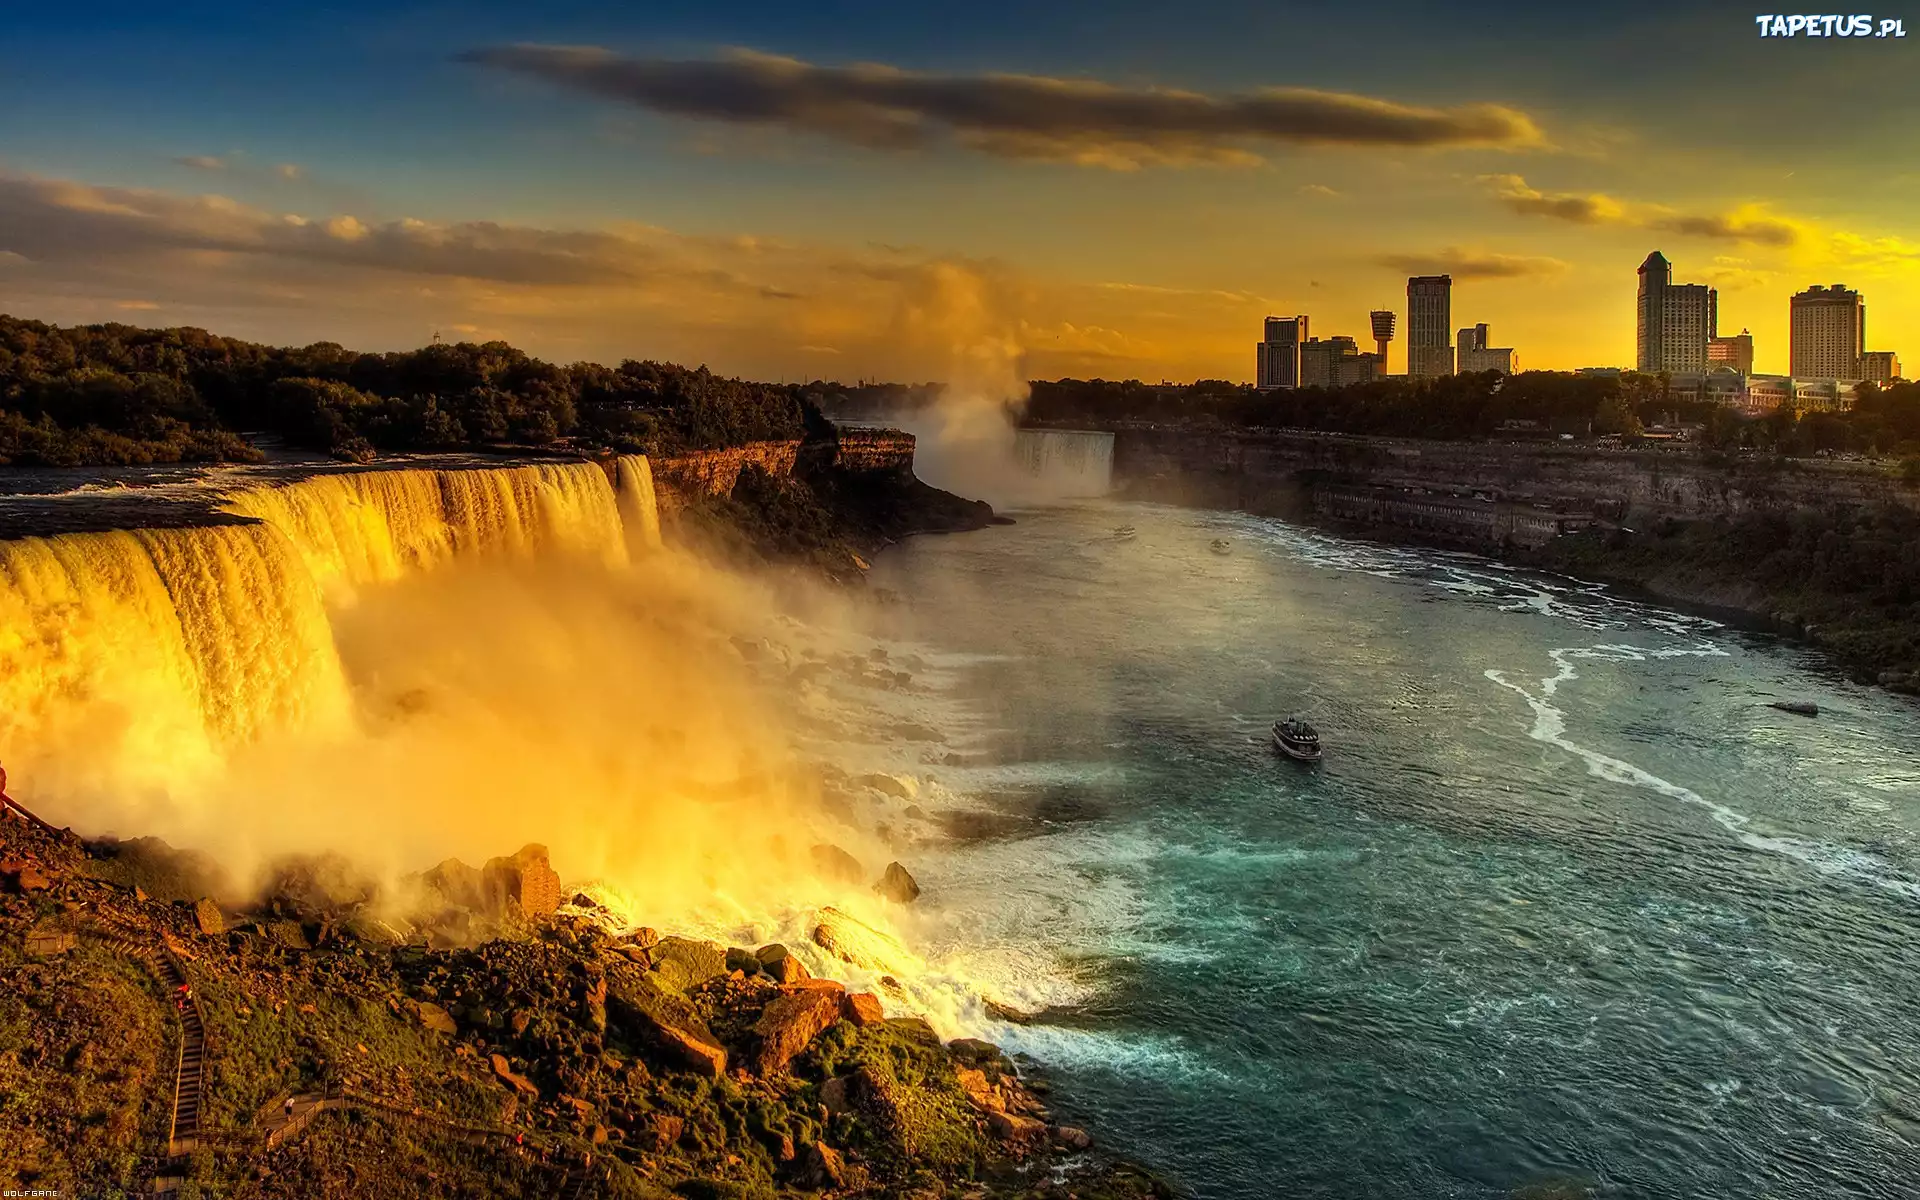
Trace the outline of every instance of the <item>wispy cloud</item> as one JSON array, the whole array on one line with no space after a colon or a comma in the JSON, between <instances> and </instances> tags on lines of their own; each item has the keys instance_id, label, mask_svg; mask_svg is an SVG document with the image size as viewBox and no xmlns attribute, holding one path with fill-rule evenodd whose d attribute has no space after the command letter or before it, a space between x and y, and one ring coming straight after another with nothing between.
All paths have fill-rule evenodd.
<instances>
[{"instance_id":1,"label":"wispy cloud","mask_svg":"<svg viewBox=\"0 0 1920 1200\"><path fill-rule=\"evenodd\" d=\"M1335 189L1319 183L1309 183L1300 186L1297 190L1300 194L1321 197L1339 197L1342 193Z\"/></svg>"},{"instance_id":2,"label":"wispy cloud","mask_svg":"<svg viewBox=\"0 0 1920 1200\"><path fill-rule=\"evenodd\" d=\"M1806 231L1801 225L1769 213L1762 205L1748 204L1720 213L1687 213L1664 205L1632 203L1601 193L1545 192L1532 186L1520 175L1502 174L1481 177L1501 203L1518 214L1547 217L1582 225L1619 225L1690 236L1780 247L1795 245Z\"/></svg>"},{"instance_id":3,"label":"wispy cloud","mask_svg":"<svg viewBox=\"0 0 1920 1200\"><path fill-rule=\"evenodd\" d=\"M1373 147L1537 147L1545 142L1530 115L1493 103L1430 108L1361 95L1304 88L1269 88L1219 95L1167 88L1127 88L1097 81L1011 74L935 75L881 65L827 66L746 50L734 50L717 59L679 60L623 56L602 48L515 44L475 49L460 60L540 78L553 84L676 117L783 128L883 150L915 149L948 140L1000 158L1062 162L1124 170L1149 166L1246 165L1262 161L1257 148L1274 145Z\"/></svg>"},{"instance_id":4,"label":"wispy cloud","mask_svg":"<svg viewBox=\"0 0 1920 1200\"><path fill-rule=\"evenodd\" d=\"M1381 265L1409 275L1432 274L1451 274L1456 280L1480 281L1556 275L1568 270L1568 264L1558 259L1545 256L1522 256L1453 247L1448 247L1434 254L1388 254L1375 260Z\"/></svg>"},{"instance_id":5,"label":"wispy cloud","mask_svg":"<svg viewBox=\"0 0 1920 1200\"><path fill-rule=\"evenodd\" d=\"M225 198L0 173L0 264L7 274L9 303L48 319L92 321L151 311L241 336L300 342L321 338L376 349L421 344L435 332L503 338L555 358L665 357L765 377L821 369L908 379L941 378L975 352L953 324L991 331L985 343L998 359L1010 352L1042 374L1217 372L1221 360L1239 361L1243 331L1254 326L1266 302L1249 293L1043 278L1004 264L910 248L795 242L769 237L692 235L640 224L591 231L485 222L447 223L277 212Z\"/></svg>"}]
</instances>

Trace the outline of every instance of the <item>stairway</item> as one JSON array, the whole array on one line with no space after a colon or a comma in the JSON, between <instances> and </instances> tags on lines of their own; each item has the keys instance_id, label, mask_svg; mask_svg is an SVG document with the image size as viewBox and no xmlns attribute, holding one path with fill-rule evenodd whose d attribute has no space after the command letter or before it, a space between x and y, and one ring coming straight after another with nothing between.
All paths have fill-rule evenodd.
<instances>
[{"instance_id":1,"label":"stairway","mask_svg":"<svg viewBox=\"0 0 1920 1200\"><path fill-rule=\"evenodd\" d=\"M181 1043L172 1122L167 1151L170 1158L189 1154L197 1145L203 1096L206 1042L204 1023L197 999L190 996L183 1005L179 1003L179 990L187 981L178 961L170 952L148 952L144 956L169 1001L177 1004L181 1029Z\"/></svg>"},{"instance_id":2,"label":"stairway","mask_svg":"<svg viewBox=\"0 0 1920 1200\"><path fill-rule=\"evenodd\" d=\"M558 1193L560 1200L584 1200L597 1193L597 1176L592 1166L592 1158L588 1157L571 1167L561 1183Z\"/></svg>"}]
</instances>

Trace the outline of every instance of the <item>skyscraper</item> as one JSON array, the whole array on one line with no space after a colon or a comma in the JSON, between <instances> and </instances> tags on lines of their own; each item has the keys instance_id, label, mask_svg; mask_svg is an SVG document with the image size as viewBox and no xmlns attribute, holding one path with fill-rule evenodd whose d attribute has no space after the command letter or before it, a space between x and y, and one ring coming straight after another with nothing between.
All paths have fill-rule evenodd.
<instances>
[{"instance_id":1,"label":"skyscraper","mask_svg":"<svg viewBox=\"0 0 1920 1200\"><path fill-rule=\"evenodd\" d=\"M1449 341L1451 275L1411 276L1408 281L1408 375L1415 378L1436 377L1453 374L1453 350Z\"/></svg>"},{"instance_id":2,"label":"skyscraper","mask_svg":"<svg viewBox=\"0 0 1920 1200\"><path fill-rule=\"evenodd\" d=\"M1861 295L1839 283L1828 287L1816 285L1790 298L1790 375L1797 377L1851 379L1863 379L1862 358L1864 351L1864 302Z\"/></svg>"},{"instance_id":3,"label":"skyscraper","mask_svg":"<svg viewBox=\"0 0 1920 1200\"><path fill-rule=\"evenodd\" d=\"M1704 285L1672 283L1669 261L1656 249L1640 265L1637 316L1636 368L1643 373L1702 371L1708 367L1707 345L1717 332L1717 291Z\"/></svg>"},{"instance_id":4,"label":"skyscraper","mask_svg":"<svg viewBox=\"0 0 1920 1200\"><path fill-rule=\"evenodd\" d=\"M1376 343L1376 354L1379 372L1384 374L1389 345L1395 334L1396 314L1391 310L1374 310L1369 313L1372 333Z\"/></svg>"},{"instance_id":5,"label":"skyscraper","mask_svg":"<svg viewBox=\"0 0 1920 1200\"><path fill-rule=\"evenodd\" d=\"M1257 345L1256 364L1256 386L1261 389L1294 388L1301 386L1301 344L1307 340L1309 318L1303 314L1292 317L1266 317L1263 340Z\"/></svg>"}]
</instances>

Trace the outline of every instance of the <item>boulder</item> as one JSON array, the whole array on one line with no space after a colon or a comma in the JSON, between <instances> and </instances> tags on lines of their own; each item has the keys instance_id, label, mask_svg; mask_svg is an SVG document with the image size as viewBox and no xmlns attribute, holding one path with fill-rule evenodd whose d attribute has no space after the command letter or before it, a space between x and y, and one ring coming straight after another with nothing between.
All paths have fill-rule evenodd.
<instances>
[{"instance_id":1,"label":"boulder","mask_svg":"<svg viewBox=\"0 0 1920 1200\"><path fill-rule=\"evenodd\" d=\"M1047 1135L1047 1126L1037 1119L1013 1113L991 1112L988 1116L988 1129L1000 1140L1012 1142L1026 1142L1036 1140Z\"/></svg>"},{"instance_id":2,"label":"boulder","mask_svg":"<svg viewBox=\"0 0 1920 1200\"><path fill-rule=\"evenodd\" d=\"M725 967L729 974L737 971L747 976L758 974L761 969L761 962L754 950L738 947L731 947L726 950Z\"/></svg>"},{"instance_id":3,"label":"boulder","mask_svg":"<svg viewBox=\"0 0 1920 1200\"><path fill-rule=\"evenodd\" d=\"M825 880L855 883L865 877L865 869L857 858L839 847L828 843L813 845L810 854L816 873Z\"/></svg>"},{"instance_id":4,"label":"boulder","mask_svg":"<svg viewBox=\"0 0 1920 1200\"><path fill-rule=\"evenodd\" d=\"M725 1073L726 1053L689 1000L658 983L656 974L640 975L630 972L617 978L610 973L608 980L607 1007L609 1022L666 1057L672 1064L715 1078Z\"/></svg>"},{"instance_id":5,"label":"boulder","mask_svg":"<svg viewBox=\"0 0 1920 1200\"><path fill-rule=\"evenodd\" d=\"M0 876L4 876L9 890L24 893L47 890L53 885L51 880L39 863L29 859L12 859L0 863Z\"/></svg>"},{"instance_id":6,"label":"boulder","mask_svg":"<svg viewBox=\"0 0 1920 1200\"><path fill-rule=\"evenodd\" d=\"M802 1165L797 1177L801 1185L813 1189L841 1189L846 1187L849 1178L844 1158L840 1153L821 1141L815 1141L808 1145L803 1156Z\"/></svg>"},{"instance_id":7,"label":"boulder","mask_svg":"<svg viewBox=\"0 0 1920 1200\"><path fill-rule=\"evenodd\" d=\"M540 1091L530 1080L514 1072L505 1056L498 1054L492 1054L489 1060L495 1075L519 1094L531 1097L537 1097Z\"/></svg>"},{"instance_id":8,"label":"boulder","mask_svg":"<svg viewBox=\"0 0 1920 1200\"><path fill-rule=\"evenodd\" d=\"M644 1139L643 1144L650 1144L650 1148L656 1153L665 1151L677 1143L684 1132L684 1118L656 1112L648 1117L642 1130Z\"/></svg>"},{"instance_id":9,"label":"boulder","mask_svg":"<svg viewBox=\"0 0 1920 1200\"><path fill-rule=\"evenodd\" d=\"M517 903L520 912L533 919L552 915L560 906L561 890L559 877L550 865L546 847L530 843L511 857L491 859L482 871L482 885L488 902L486 911L493 913L501 911L509 899Z\"/></svg>"},{"instance_id":10,"label":"boulder","mask_svg":"<svg viewBox=\"0 0 1920 1200\"><path fill-rule=\"evenodd\" d=\"M196 924L200 933L209 936L222 936L226 930L226 923L224 915L216 902L210 898L202 898L196 903L194 908Z\"/></svg>"},{"instance_id":11,"label":"boulder","mask_svg":"<svg viewBox=\"0 0 1920 1200\"><path fill-rule=\"evenodd\" d=\"M994 1084L987 1079L983 1071L973 1068L962 1068L955 1074L960 1087L974 1106L984 1112L1001 1112L1005 1110L1005 1101Z\"/></svg>"},{"instance_id":12,"label":"boulder","mask_svg":"<svg viewBox=\"0 0 1920 1200\"><path fill-rule=\"evenodd\" d=\"M1052 1136L1056 1142L1071 1149L1083 1151L1091 1148L1092 1139L1087 1132L1079 1128L1061 1125L1052 1129Z\"/></svg>"},{"instance_id":13,"label":"boulder","mask_svg":"<svg viewBox=\"0 0 1920 1200\"><path fill-rule=\"evenodd\" d=\"M855 782L882 793L899 799L911 801L917 799L919 788L918 782L910 777L878 773L871 773L857 777Z\"/></svg>"},{"instance_id":14,"label":"boulder","mask_svg":"<svg viewBox=\"0 0 1920 1200\"><path fill-rule=\"evenodd\" d=\"M660 935L650 927L637 927L629 936L628 940L629 944L644 951L650 950L660 943Z\"/></svg>"},{"instance_id":15,"label":"boulder","mask_svg":"<svg viewBox=\"0 0 1920 1200\"><path fill-rule=\"evenodd\" d=\"M784 1071L793 1058L803 1051L813 1038L840 1019L843 993L833 989L797 987L784 992L768 1005L752 1029L756 1040L754 1064L757 1073L764 1076Z\"/></svg>"},{"instance_id":16,"label":"boulder","mask_svg":"<svg viewBox=\"0 0 1920 1200\"><path fill-rule=\"evenodd\" d=\"M436 1004L422 1001L411 1005L414 1014L422 1026L429 1030L448 1035L457 1035L458 1027L454 1019L446 1009Z\"/></svg>"},{"instance_id":17,"label":"boulder","mask_svg":"<svg viewBox=\"0 0 1920 1200\"><path fill-rule=\"evenodd\" d=\"M783 945L776 943L760 948L756 953L756 962L759 969L779 983L784 984L796 983L811 978L811 974L802 962Z\"/></svg>"},{"instance_id":18,"label":"boulder","mask_svg":"<svg viewBox=\"0 0 1920 1200\"><path fill-rule=\"evenodd\" d=\"M993 1069L997 1071L1011 1072L1011 1064L999 1047L979 1039L961 1038L948 1043L947 1048L953 1059L973 1067Z\"/></svg>"},{"instance_id":19,"label":"boulder","mask_svg":"<svg viewBox=\"0 0 1920 1200\"><path fill-rule=\"evenodd\" d=\"M850 993L846 996L843 1009L845 1018L857 1027L866 1027L881 1024L885 1019L884 1013L880 1000L873 993Z\"/></svg>"},{"instance_id":20,"label":"boulder","mask_svg":"<svg viewBox=\"0 0 1920 1200\"><path fill-rule=\"evenodd\" d=\"M889 863L881 878L874 886L874 891L890 901L903 904L911 903L920 896L921 890L911 873L898 861Z\"/></svg>"},{"instance_id":21,"label":"boulder","mask_svg":"<svg viewBox=\"0 0 1920 1200\"><path fill-rule=\"evenodd\" d=\"M656 971L665 972L669 964L680 969L673 976L684 976L686 981L677 988L683 991L708 979L728 974L727 949L718 943L678 937L667 937L661 939L649 953Z\"/></svg>"},{"instance_id":22,"label":"boulder","mask_svg":"<svg viewBox=\"0 0 1920 1200\"><path fill-rule=\"evenodd\" d=\"M919 1017L905 1017L901 1018L889 1018L884 1022L888 1028L905 1038L935 1047L941 1044L939 1036L927 1021Z\"/></svg>"},{"instance_id":23,"label":"boulder","mask_svg":"<svg viewBox=\"0 0 1920 1200\"><path fill-rule=\"evenodd\" d=\"M842 961L872 970L891 971L900 963L911 961L912 956L897 939L858 920L835 908L828 907L821 910L812 938L814 943Z\"/></svg>"}]
</instances>

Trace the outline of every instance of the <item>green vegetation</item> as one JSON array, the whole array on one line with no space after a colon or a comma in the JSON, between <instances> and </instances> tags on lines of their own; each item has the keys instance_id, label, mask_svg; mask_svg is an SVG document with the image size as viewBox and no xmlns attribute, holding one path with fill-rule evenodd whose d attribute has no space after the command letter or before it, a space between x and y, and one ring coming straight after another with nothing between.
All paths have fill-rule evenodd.
<instances>
[{"instance_id":1,"label":"green vegetation","mask_svg":"<svg viewBox=\"0 0 1920 1200\"><path fill-rule=\"evenodd\" d=\"M1589 377L1563 372L1533 371L1507 376L1489 372L1420 380L1397 377L1360 385L1264 392L1218 380L1179 386L1100 380L1035 381L1025 416L1039 422L1098 424L1124 422L1308 429L1350 434L1441 439L1482 439L1514 436L1516 423L1546 435L1634 437L1651 425L1700 424L1702 443L1721 449L1746 448L1794 455L1844 451L1920 457L1920 384L1860 385L1855 405L1845 413L1798 413L1788 410L1750 419L1715 403L1673 400L1663 377L1627 372L1618 377ZM898 400L909 404L923 401L918 392L901 391Z\"/></svg>"},{"instance_id":2,"label":"green vegetation","mask_svg":"<svg viewBox=\"0 0 1920 1200\"><path fill-rule=\"evenodd\" d=\"M84 945L56 958L41 961L22 955L18 936L0 943L0 1184L56 1189L64 1195L117 1196L132 1192L140 1158L167 1135L177 1036L155 987L135 963L95 945Z\"/></svg>"},{"instance_id":3,"label":"green vegetation","mask_svg":"<svg viewBox=\"0 0 1920 1200\"><path fill-rule=\"evenodd\" d=\"M116 324L63 328L0 315L0 465L72 465L204 461L256 461L260 455L241 434L261 432L350 461L366 461L378 453L511 445L540 446L566 440L578 447L656 454L799 436L819 426L800 390L717 377L706 370L652 362L557 366L502 343L435 345L393 354L356 353L329 342L298 348L267 347L188 328L149 330Z\"/></svg>"},{"instance_id":4,"label":"green vegetation","mask_svg":"<svg viewBox=\"0 0 1920 1200\"><path fill-rule=\"evenodd\" d=\"M1525 557L1534 563L1580 576L1635 584L1673 598L1746 610L1798 628L1812 627L1811 637L1851 667L1858 677L1910 691L1920 687L1920 555L1920 513L1890 506L1750 514L1726 521L1666 522L1636 534L1605 530L1559 538Z\"/></svg>"}]
</instances>

